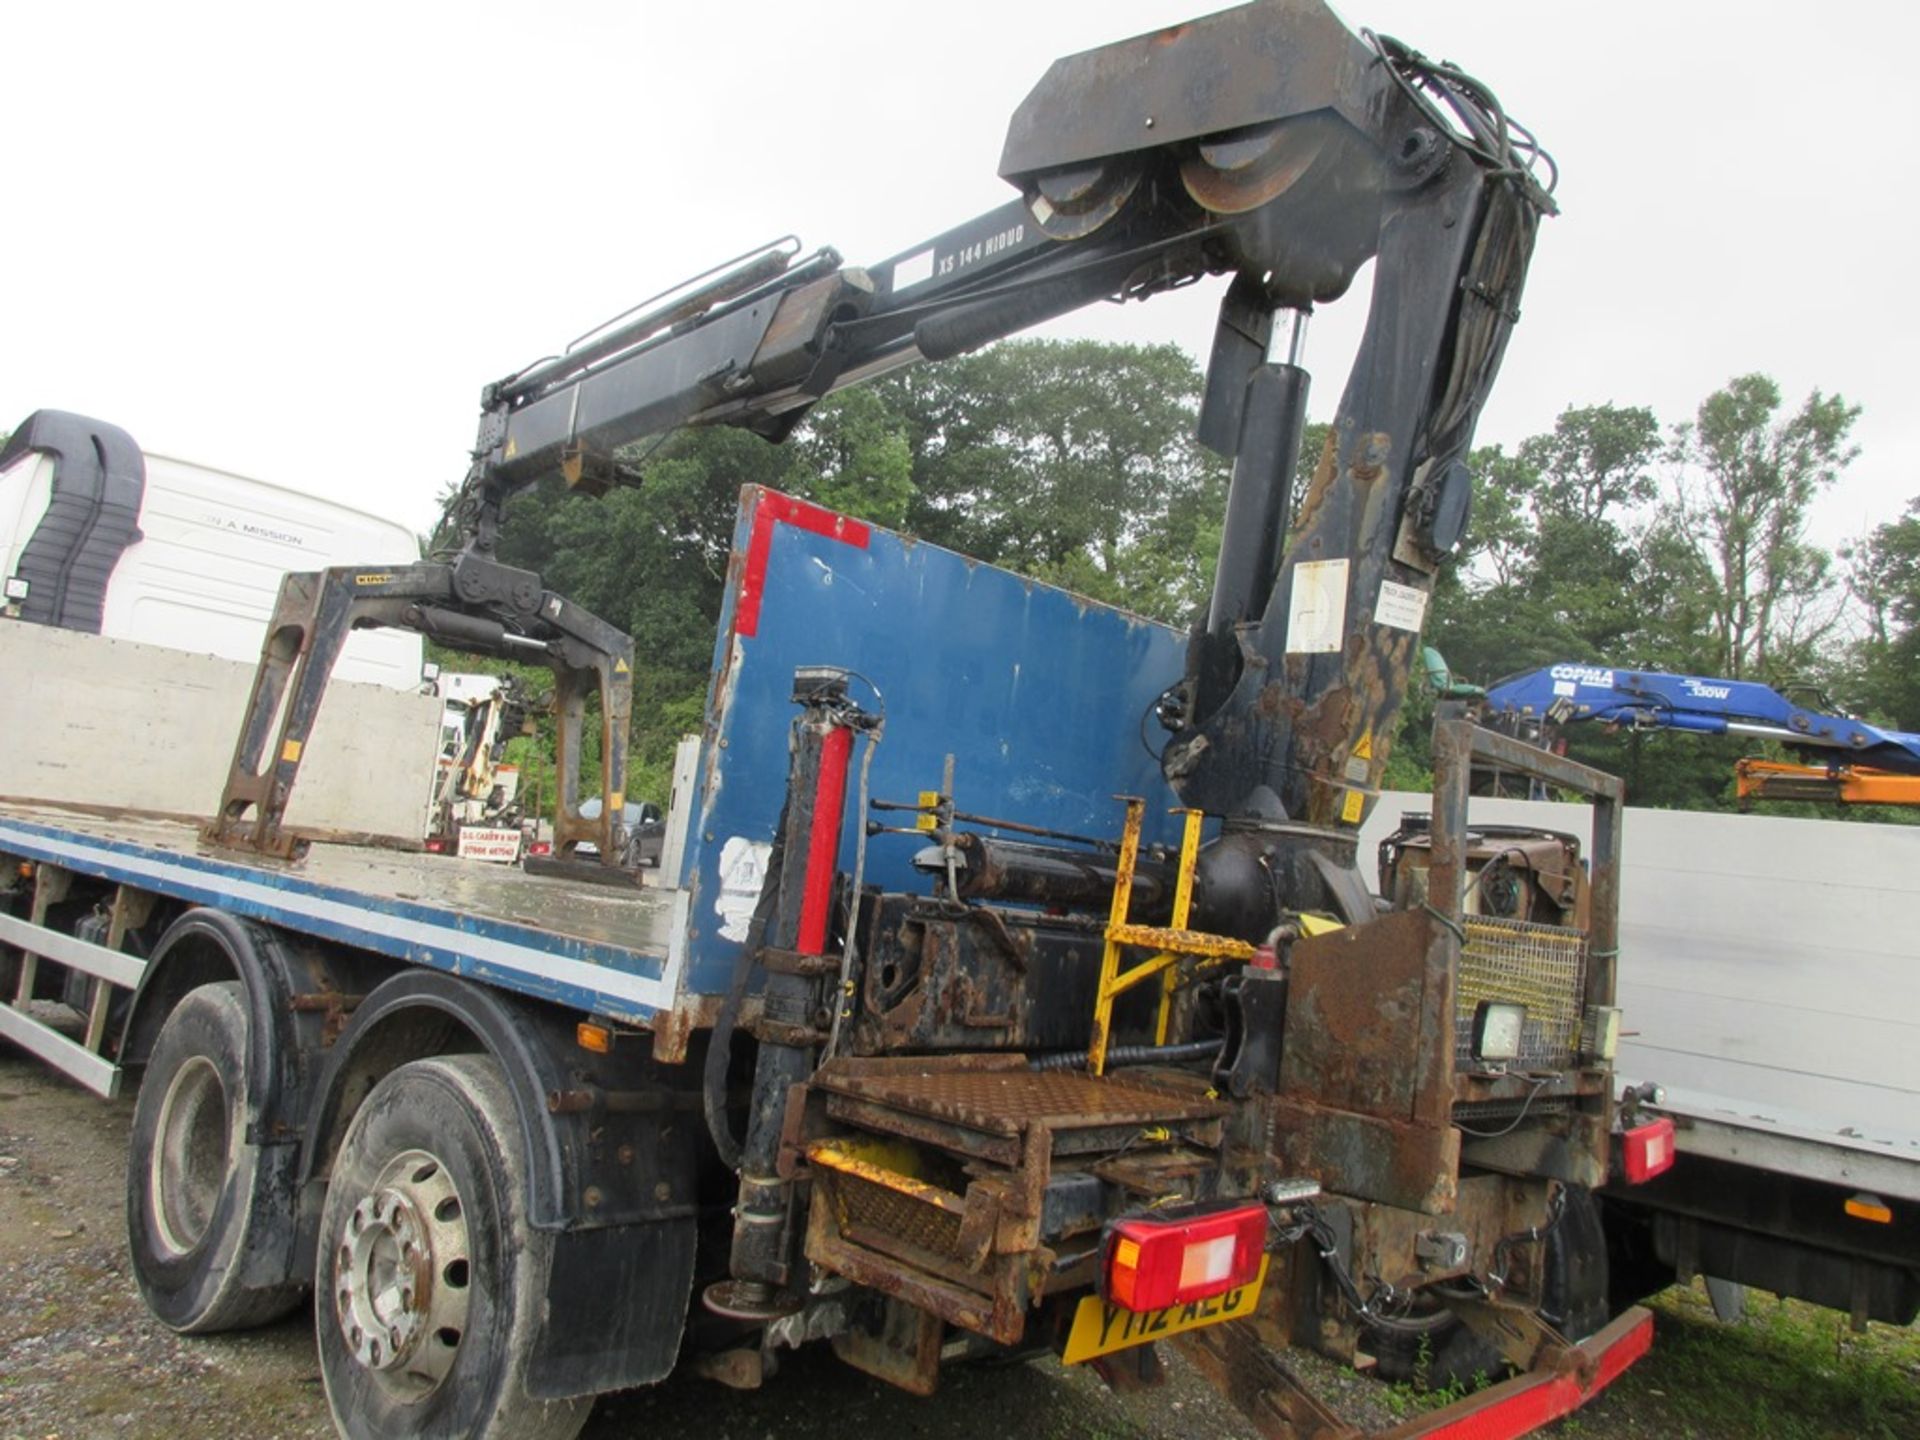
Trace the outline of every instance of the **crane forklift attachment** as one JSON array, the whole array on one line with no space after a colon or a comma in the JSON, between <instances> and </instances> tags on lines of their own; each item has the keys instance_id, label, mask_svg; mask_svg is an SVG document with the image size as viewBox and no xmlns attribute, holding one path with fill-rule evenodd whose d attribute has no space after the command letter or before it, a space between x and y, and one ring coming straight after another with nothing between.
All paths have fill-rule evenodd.
<instances>
[{"instance_id":1,"label":"crane forklift attachment","mask_svg":"<svg viewBox=\"0 0 1920 1440\"><path fill-rule=\"evenodd\" d=\"M352 629L377 625L412 630L468 652L550 665L555 675L557 789L553 844L565 855L584 842L597 846L600 862L593 866L549 859L548 865L570 865L578 878L618 878L633 658L631 638L571 601L544 588L538 576L468 552L450 564L423 563L379 568L342 567L283 576L218 811L202 830L208 844L288 859L303 853L308 839L284 827L284 819L335 661ZM597 817L581 813L580 770L589 693L598 697L602 767L601 809Z\"/></svg>"}]
</instances>

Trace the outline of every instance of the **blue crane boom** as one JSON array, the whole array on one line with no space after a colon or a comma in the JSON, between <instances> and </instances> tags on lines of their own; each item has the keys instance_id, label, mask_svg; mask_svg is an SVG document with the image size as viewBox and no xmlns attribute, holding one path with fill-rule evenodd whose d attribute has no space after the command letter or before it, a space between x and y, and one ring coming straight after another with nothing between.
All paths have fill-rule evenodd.
<instances>
[{"instance_id":1,"label":"blue crane boom","mask_svg":"<svg viewBox=\"0 0 1920 1440\"><path fill-rule=\"evenodd\" d=\"M1505 678L1486 690L1483 718L1497 724L1597 722L1637 729L1670 729L1696 733L1742 735L1772 739L1804 758L1827 763L1866 766L1901 774L1920 775L1920 734L1890 730L1849 717L1806 709L1764 683L1562 662Z\"/></svg>"}]
</instances>

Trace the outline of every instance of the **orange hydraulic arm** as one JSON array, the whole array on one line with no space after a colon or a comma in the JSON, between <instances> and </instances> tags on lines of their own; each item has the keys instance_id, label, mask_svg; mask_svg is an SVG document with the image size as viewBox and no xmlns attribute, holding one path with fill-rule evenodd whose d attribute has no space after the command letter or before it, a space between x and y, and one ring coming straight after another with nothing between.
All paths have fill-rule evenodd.
<instances>
[{"instance_id":1,"label":"orange hydraulic arm","mask_svg":"<svg viewBox=\"0 0 1920 1440\"><path fill-rule=\"evenodd\" d=\"M1805 765L1743 757L1736 765L1737 795L1743 806L1757 800L1803 800L1853 804L1920 805L1920 777L1864 767Z\"/></svg>"}]
</instances>

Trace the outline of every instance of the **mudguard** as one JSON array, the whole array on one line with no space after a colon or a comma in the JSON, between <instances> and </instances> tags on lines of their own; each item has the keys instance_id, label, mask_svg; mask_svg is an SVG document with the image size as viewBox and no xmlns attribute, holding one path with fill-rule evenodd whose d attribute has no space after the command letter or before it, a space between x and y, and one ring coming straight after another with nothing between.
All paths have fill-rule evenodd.
<instances>
[{"instance_id":1,"label":"mudguard","mask_svg":"<svg viewBox=\"0 0 1920 1440\"><path fill-rule=\"evenodd\" d=\"M651 1383L672 1371L691 1294L695 1253L697 1093L672 1088L669 1072L651 1061L649 1040L635 1038L603 1055L579 1048L574 1016L435 972L411 969L389 977L366 996L325 1060L302 1152L301 1179L309 1184L324 1177L354 1108L381 1076L407 1061L434 1054L481 1048L499 1063L510 1087L526 1144L530 1221L556 1237L548 1292L569 1302L552 1304L529 1369L529 1390L540 1398L562 1398Z\"/></svg>"}]
</instances>

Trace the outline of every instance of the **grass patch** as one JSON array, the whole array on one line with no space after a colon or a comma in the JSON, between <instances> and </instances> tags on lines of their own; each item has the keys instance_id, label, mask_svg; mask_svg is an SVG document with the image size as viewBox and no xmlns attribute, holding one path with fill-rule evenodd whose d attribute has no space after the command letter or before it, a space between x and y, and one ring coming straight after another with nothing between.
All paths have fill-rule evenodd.
<instances>
[{"instance_id":1,"label":"grass patch","mask_svg":"<svg viewBox=\"0 0 1920 1440\"><path fill-rule=\"evenodd\" d=\"M1456 1378L1437 1388L1431 1384L1432 1349L1430 1337L1423 1335L1418 1340L1413 1379L1396 1382L1384 1390L1380 1397L1385 1408L1398 1418L1405 1419L1414 1415L1443 1408L1487 1386L1491 1381L1485 1372L1477 1373L1470 1382Z\"/></svg>"},{"instance_id":2,"label":"grass patch","mask_svg":"<svg viewBox=\"0 0 1920 1440\"><path fill-rule=\"evenodd\" d=\"M1920 1330L1874 1324L1863 1334L1853 1334L1844 1315L1795 1301L1749 1292L1745 1319L1730 1325L1716 1320L1700 1286L1673 1288L1650 1302L1657 1319L1653 1352L1613 1388L1617 1392L1589 1415L1588 1424L1624 1411L1637 1417L1638 1427L1683 1440L1907 1440L1920 1434ZM1578 1415L1548 1433L1571 1436L1589 1432Z\"/></svg>"}]
</instances>

